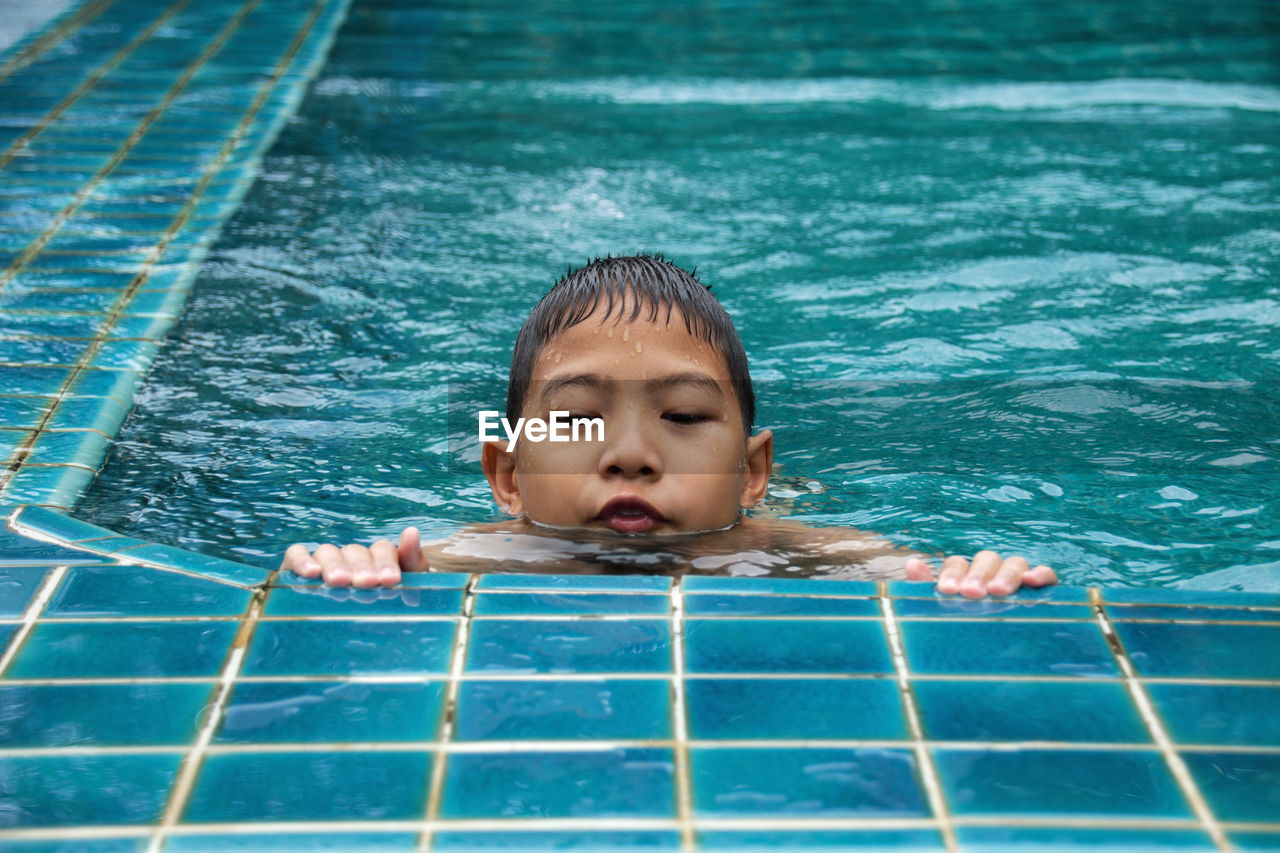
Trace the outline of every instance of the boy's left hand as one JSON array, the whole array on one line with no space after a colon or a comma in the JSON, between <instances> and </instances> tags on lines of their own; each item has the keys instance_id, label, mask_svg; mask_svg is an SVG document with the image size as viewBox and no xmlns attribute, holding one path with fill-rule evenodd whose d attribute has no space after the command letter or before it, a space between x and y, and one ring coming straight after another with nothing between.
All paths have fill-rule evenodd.
<instances>
[{"instance_id":1,"label":"boy's left hand","mask_svg":"<svg viewBox=\"0 0 1280 853\"><path fill-rule=\"evenodd\" d=\"M962 556L954 555L945 558L937 582L937 592L945 594L961 594L969 598L980 598L986 595L1005 596L1013 593L1021 586L1035 588L1057 584L1057 576L1049 566L1041 565L1030 568L1027 560L1019 556L1000 557L995 551L983 550L974 555L972 563ZM912 556L906 560L907 579L911 581L929 581L933 579L929 563L924 558Z\"/></svg>"}]
</instances>

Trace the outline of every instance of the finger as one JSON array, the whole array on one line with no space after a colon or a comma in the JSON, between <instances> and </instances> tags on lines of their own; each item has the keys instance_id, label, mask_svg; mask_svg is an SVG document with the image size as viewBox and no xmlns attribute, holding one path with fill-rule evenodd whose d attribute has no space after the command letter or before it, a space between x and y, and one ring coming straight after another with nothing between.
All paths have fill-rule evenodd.
<instances>
[{"instance_id":1,"label":"finger","mask_svg":"<svg viewBox=\"0 0 1280 853\"><path fill-rule=\"evenodd\" d=\"M967 559L959 555L945 557L937 584L937 591L946 594L954 594L959 592L961 579L965 576L970 564Z\"/></svg>"},{"instance_id":2,"label":"finger","mask_svg":"<svg viewBox=\"0 0 1280 853\"><path fill-rule=\"evenodd\" d=\"M906 563L906 579L909 581L932 581L932 575L930 566L926 559L918 556L912 556L907 558Z\"/></svg>"},{"instance_id":3,"label":"finger","mask_svg":"<svg viewBox=\"0 0 1280 853\"><path fill-rule=\"evenodd\" d=\"M301 544L295 544L286 549L281 569L286 569L303 578L314 578L319 576L321 572L321 566L311 555L307 547Z\"/></svg>"},{"instance_id":4,"label":"finger","mask_svg":"<svg viewBox=\"0 0 1280 853\"><path fill-rule=\"evenodd\" d=\"M380 540L370 547L377 583L389 586L399 583L400 577L399 559L396 545L388 540Z\"/></svg>"},{"instance_id":5,"label":"finger","mask_svg":"<svg viewBox=\"0 0 1280 853\"><path fill-rule=\"evenodd\" d=\"M317 561L321 564L323 579L326 584L332 586L348 586L352 580L352 573L345 561L340 550L332 544L325 544L316 549L315 556Z\"/></svg>"},{"instance_id":6,"label":"finger","mask_svg":"<svg viewBox=\"0 0 1280 853\"><path fill-rule=\"evenodd\" d=\"M1053 585L1058 582L1058 578L1054 570L1045 565L1037 565L1023 576L1022 581L1022 585L1030 588L1036 588Z\"/></svg>"},{"instance_id":7,"label":"finger","mask_svg":"<svg viewBox=\"0 0 1280 853\"><path fill-rule=\"evenodd\" d=\"M1013 556L1004 560L998 569L995 575L987 584L987 592L993 595L1002 596L1011 594L1019 588L1029 568L1027 561L1023 557Z\"/></svg>"},{"instance_id":8,"label":"finger","mask_svg":"<svg viewBox=\"0 0 1280 853\"><path fill-rule=\"evenodd\" d=\"M968 571L960 583L960 592L965 596L971 598L983 597L986 593L986 583L998 570L1001 564L1000 556L995 552L990 550L983 550L976 553Z\"/></svg>"},{"instance_id":9,"label":"finger","mask_svg":"<svg viewBox=\"0 0 1280 853\"><path fill-rule=\"evenodd\" d=\"M428 561L421 548L420 535L417 527L406 527L402 532L399 542L399 564L403 572L428 571Z\"/></svg>"},{"instance_id":10,"label":"finger","mask_svg":"<svg viewBox=\"0 0 1280 853\"><path fill-rule=\"evenodd\" d=\"M378 584L377 575L369 549L363 546L351 544L342 547L342 556L353 573L352 585L358 588L369 588Z\"/></svg>"}]
</instances>

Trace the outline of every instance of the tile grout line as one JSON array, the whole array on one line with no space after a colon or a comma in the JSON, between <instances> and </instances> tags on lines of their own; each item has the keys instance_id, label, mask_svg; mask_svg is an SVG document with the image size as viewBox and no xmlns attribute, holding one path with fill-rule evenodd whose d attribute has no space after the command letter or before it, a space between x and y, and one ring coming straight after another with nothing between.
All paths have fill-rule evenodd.
<instances>
[{"instance_id":1,"label":"tile grout line","mask_svg":"<svg viewBox=\"0 0 1280 853\"><path fill-rule=\"evenodd\" d=\"M454 646L442 710L442 721L433 762L424 818L428 822L419 837L416 850L427 851L432 848L434 839L434 825L438 821L448 760L444 747L452 738L457 720L458 700L463 673L465 669L472 614L475 600L475 588L481 578L480 574L471 574L463 591L462 616L456 629Z\"/></svg>"},{"instance_id":2,"label":"tile grout line","mask_svg":"<svg viewBox=\"0 0 1280 853\"><path fill-rule=\"evenodd\" d=\"M669 588L673 675L671 681L673 751L677 816L679 824L682 850L687 852L697 850L697 837L694 829L691 766L689 747L687 704L685 681L685 633L683 577L677 576Z\"/></svg>"},{"instance_id":3,"label":"tile grout line","mask_svg":"<svg viewBox=\"0 0 1280 853\"><path fill-rule=\"evenodd\" d=\"M1113 628L1105 610L1100 592L1095 588L1090 588L1090 595L1100 629L1121 670L1122 677L1132 696L1135 705L1194 815L1219 850L1232 851L1232 847L1180 754L1176 750L1145 689L1136 677L1136 671L1123 644Z\"/></svg>"},{"instance_id":4,"label":"tile grout line","mask_svg":"<svg viewBox=\"0 0 1280 853\"><path fill-rule=\"evenodd\" d=\"M98 66L31 128L12 142L0 155L0 168L7 166L19 152L23 148L55 121L78 100L97 85L100 81L139 47L154 35L156 31L188 4L191 0L178 0L166 9L149 25L104 62Z\"/></svg>"},{"instance_id":5,"label":"tile grout line","mask_svg":"<svg viewBox=\"0 0 1280 853\"><path fill-rule=\"evenodd\" d=\"M4 675L27 638L33 631L39 614L46 606L49 600L69 570L65 564L52 569L45 577L40 588L32 598L24 612L21 626L14 634L0 658L0 678Z\"/></svg>"},{"instance_id":6,"label":"tile grout line","mask_svg":"<svg viewBox=\"0 0 1280 853\"><path fill-rule=\"evenodd\" d=\"M43 53L48 52L53 46L69 37L112 5L116 0L97 0L83 6L69 17L59 23L5 61L0 67L0 81L4 80L16 71L35 61Z\"/></svg>"},{"instance_id":7,"label":"tile grout line","mask_svg":"<svg viewBox=\"0 0 1280 853\"><path fill-rule=\"evenodd\" d=\"M249 607L232 642L232 647L219 677L206 719L195 741L182 763L178 776L170 790L168 802L160 822L153 830L147 848L147 853L159 853L165 844L168 831L177 824L189 798L215 732L222 720L224 711L255 630L258 616L264 606L267 592L261 589L251 600Z\"/></svg>"},{"instance_id":8,"label":"tile grout line","mask_svg":"<svg viewBox=\"0 0 1280 853\"><path fill-rule=\"evenodd\" d=\"M880 584L880 602L884 616L883 626L887 637L899 686L901 699L920 768L920 773L931 810L938 822L943 841L948 853L956 853L958 848L950 813L937 771L925 740L923 729L911 686L911 677L905 656L905 648L896 620L892 602L887 593L887 585L883 580Z\"/></svg>"}]
</instances>

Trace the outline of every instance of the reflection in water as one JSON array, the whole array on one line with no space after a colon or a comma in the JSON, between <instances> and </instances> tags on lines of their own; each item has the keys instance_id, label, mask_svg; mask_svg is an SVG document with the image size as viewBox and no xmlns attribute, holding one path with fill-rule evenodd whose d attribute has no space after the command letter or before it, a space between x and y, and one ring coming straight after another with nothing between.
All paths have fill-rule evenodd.
<instances>
[{"instance_id":1,"label":"reflection in water","mask_svg":"<svg viewBox=\"0 0 1280 853\"><path fill-rule=\"evenodd\" d=\"M433 571L515 573L589 574L711 575L745 577L826 577L834 579L903 579L906 554L883 538L857 538L854 531L764 521L752 519L728 529L703 533L654 536L621 535L587 530L555 530L517 522L473 527L427 549Z\"/></svg>"}]
</instances>

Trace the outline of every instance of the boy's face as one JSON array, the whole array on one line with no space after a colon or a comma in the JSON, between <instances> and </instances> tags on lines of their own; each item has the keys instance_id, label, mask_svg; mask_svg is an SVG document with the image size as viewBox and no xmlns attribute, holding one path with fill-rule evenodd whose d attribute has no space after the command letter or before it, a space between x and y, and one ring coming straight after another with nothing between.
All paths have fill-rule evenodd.
<instances>
[{"instance_id":1,"label":"boy's face","mask_svg":"<svg viewBox=\"0 0 1280 853\"><path fill-rule=\"evenodd\" d=\"M520 440L509 454L504 444L488 443L483 446L483 465L496 499L505 510L543 524L636 534L691 533L724 527L737 520L740 508L764 498L771 464L772 436L768 430L748 439L724 356L686 330L681 312L673 309L668 323L663 309L652 322L646 305L635 322L628 322L630 304L601 324L601 308L548 343L536 359L522 417L549 419L551 411L568 411L575 417L598 417L604 420L604 441L553 442Z\"/></svg>"}]
</instances>

